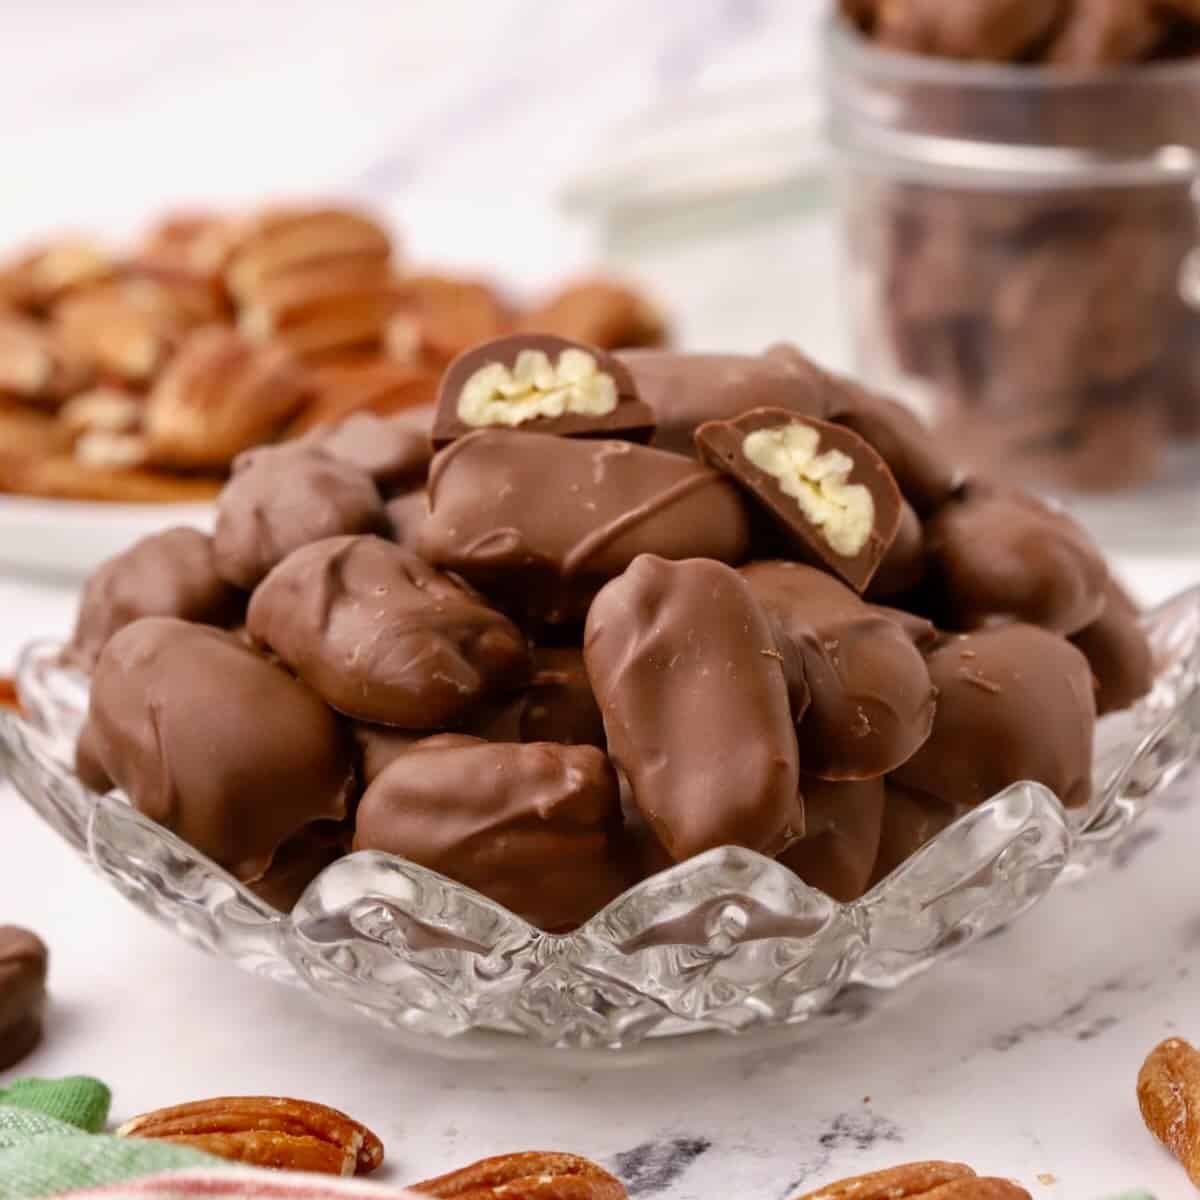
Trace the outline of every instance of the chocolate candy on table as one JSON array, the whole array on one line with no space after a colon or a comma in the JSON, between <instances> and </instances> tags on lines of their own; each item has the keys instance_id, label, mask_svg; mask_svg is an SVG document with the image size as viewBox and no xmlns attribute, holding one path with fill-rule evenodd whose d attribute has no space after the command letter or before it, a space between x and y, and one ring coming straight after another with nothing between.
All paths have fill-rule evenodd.
<instances>
[{"instance_id":1,"label":"chocolate candy on table","mask_svg":"<svg viewBox=\"0 0 1200 1200\"><path fill-rule=\"evenodd\" d=\"M591 746L495 743L453 734L425 738L394 759L367 787L357 813L354 849L393 853L473 887L540 928L555 932L576 928L631 885L621 835L617 776L605 756Z\"/></svg>"},{"instance_id":2,"label":"chocolate candy on table","mask_svg":"<svg viewBox=\"0 0 1200 1200\"><path fill-rule=\"evenodd\" d=\"M889 781L947 806L973 807L1021 779L1043 783L1068 807L1084 806L1090 797L1095 704L1091 670L1084 655L1065 638L1031 625L1014 623L948 637L926 656L930 675L939 692L932 734L916 754L894 771Z\"/></svg>"},{"instance_id":3,"label":"chocolate candy on table","mask_svg":"<svg viewBox=\"0 0 1200 1200\"><path fill-rule=\"evenodd\" d=\"M1098 716L1129 707L1149 692L1153 684L1154 668L1152 649L1139 620L1136 606L1116 581L1110 579L1103 611L1097 619L1074 635L1071 641L1087 658L1097 685L1096 699Z\"/></svg>"},{"instance_id":4,"label":"chocolate candy on table","mask_svg":"<svg viewBox=\"0 0 1200 1200\"><path fill-rule=\"evenodd\" d=\"M75 772L80 781L93 792L104 794L113 788L113 783L100 759L100 740L96 727L91 723L85 723L76 742L74 765Z\"/></svg>"},{"instance_id":5,"label":"chocolate candy on table","mask_svg":"<svg viewBox=\"0 0 1200 1200\"><path fill-rule=\"evenodd\" d=\"M588 615L584 643L585 662L605 724L610 754L631 785L634 803L670 855L678 862L721 845L738 845L769 854L777 853L803 832L803 805L797 788L798 766L785 672L770 624L744 580L728 566L702 559L676 562L644 554L598 594Z\"/></svg>"},{"instance_id":6,"label":"chocolate candy on table","mask_svg":"<svg viewBox=\"0 0 1200 1200\"><path fill-rule=\"evenodd\" d=\"M264 878L282 844L314 822L344 820L352 794L353 772L347 741L333 712L306 685L250 649L234 635L213 628L169 618L144 618L116 633L103 650L93 676L88 716L92 744L101 767L140 812L172 831L246 883Z\"/></svg>"},{"instance_id":7,"label":"chocolate candy on table","mask_svg":"<svg viewBox=\"0 0 1200 1200\"><path fill-rule=\"evenodd\" d=\"M287 913L295 906L311 881L329 865L347 853L353 833L346 823L318 822L303 829L283 843L276 852L271 865L261 879L249 884L249 890L276 909Z\"/></svg>"},{"instance_id":8,"label":"chocolate candy on table","mask_svg":"<svg viewBox=\"0 0 1200 1200\"><path fill-rule=\"evenodd\" d=\"M0 1071L10 1068L27 1056L41 1040L46 996L46 981L48 969L48 951L42 940L28 930L14 926L0 926Z\"/></svg>"},{"instance_id":9,"label":"chocolate candy on table","mask_svg":"<svg viewBox=\"0 0 1200 1200\"><path fill-rule=\"evenodd\" d=\"M906 626L886 611L867 604L832 576L813 567L790 562L768 561L747 564L740 572L803 673L809 695L808 707L794 712L801 770L827 780L861 780L881 776L908 760L925 742L933 725L936 693L927 667Z\"/></svg>"},{"instance_id":10,"label":"chocolate candy on table","mask_svg":"<svg viewBox=\"0 0 1200 1200\"><path fill-rule=\"evenodd\" d=\"M248 611L247 628L252 637L269 648L333 708L357 719L413 729L438 730L454 723L484 698L522 684L529 674L529 653L524 637L508 618L488 607L482 597L403 548L375 536L327 538L302 547L282 561L256 589Z\"/></svg>"},{"instance_id":11,"label":"chocolate candy on table","mask_svg":"<svg viewBox=\"0 0 1200 1200\"><path fill-rule=\"evenodd\" d=\"M334 458L352 465L369 476L384 496L418 487L424 483L433 451L428 434L405 421L380 417L370 412L358 412L334 424L317 426L296 443L318 449Z\"/></svg>"},{"instance_id":12,"label":"chocolate candy on table","mask_svg":"<svg viewBox=\"0 0 1200 1200\"><path fill-rule=\"evenodd\" d=\"M799 558L828 569L860 593L865 590L895 539L901 520L903 502L893 477L880 456L859 436L847 428L780 409L755 409L729 421L707 422L694 435L700 459L733 478L773 517Z\"/></svg>"},{"instance_id":13,"label":"chocolate candy on table","mask_svg":"<svg viewBox=\"0 0 1200 1200\"><path fill-rule=\"evenodd\" d=\"M382 499L370 476L354 465L315 448L296 446L265 447L242 455L234 463L234 474L219 496L214 543L216 567L222 578L251 591L274 567L296 549L319 539L347 534L386 532L388 525Z\"/></svg>"},{"instance_id":14,"label":"chocolate candy on table","mask_svg":"<svg viewBox=\"0 0 1200 1200\"><path fill-rule=\"evenodd\" d=\"M98 568L85 584L73 635L65 656L70 663L90 672L109 638L126 625L144 616L167 616L220 626L236 623L244 609L244 596L217 574L211 537L193 528L178 527L145 537Z\"/></svg>"},{"instance_id":15,"label":"chocolate candy on table","mask_svg":"<svg viewBox=\"0 0 1200 1200\"><path fill-rule=\"evenodd\" d=\"M665 350L629 350L615 356L629 368L641 397L654 412L657 424L653 444L658 448L690 456L694 453L693 436L698 427L708 421L731 419L751 409L764 407L781 408L816 417L825 417L828 394L826 375L802 354L794 359L783 356L687 353Z\"/></svg>"},{"instance_id":16,"label":"chocolate candy on table","mask_svg":"<svg viewBox=\"0 0 1200 1200\"><path fill-rule=\"evenodd\" d=\"M942 627L967 631L1000 620L1024 621L1069 636L1097 619L1104 608L1108 574L1104 560L1086 532L1064 512L1056 511L1027 493L974 483L928 522L925 530L931 583Z\"/></svg>"},{"instance_id":17,"label":"chocolate candy on table","mask_svg":"<svg viewBox=\"0 0 1200 1200\"><path fill-rule=\"evenodd\" d=\"M744 560L750 543L750 520L737 486L718 473L680 456L623 441L548 437L507 431L481 431L460 439L435 456L429 479L430 516L420 536L419 551L433 565L461 574L507 611L534 624L563 625L582 620L596 592L643 552L673 559L704 557L734 564Z\"/></svg>"},{"instance_id":18,"label":"chocolate candy on table","mask_svg":"<svg viewBox=\"0 0 1200 1200\"><path fill-rule=\"evenodd\" d=\"M880 778L859 781L832 782L801 774L800 789L804 803L806 823L805 836L779 856L779 861L797 874L809 885L842 902L854 901L868 889L878 854L884 807L884 780Z\"/></svg>"},{"instance_id":19,"label":"chocolate candy on table","mask_svg":"<svg viewBox=\"0 0 1200 1200\"><path fill-rule=\"evenodd\" d=\"M603 350L548 333L512 334L477 345L459 355L446 370L441 383L433 433L434 444L440 448L463 435L485 428L506 428L564 436L623 437L638 441L648 440L656 425L653 411L640 399L632 374L618 358Z\"/></svg>"}]
</instances>

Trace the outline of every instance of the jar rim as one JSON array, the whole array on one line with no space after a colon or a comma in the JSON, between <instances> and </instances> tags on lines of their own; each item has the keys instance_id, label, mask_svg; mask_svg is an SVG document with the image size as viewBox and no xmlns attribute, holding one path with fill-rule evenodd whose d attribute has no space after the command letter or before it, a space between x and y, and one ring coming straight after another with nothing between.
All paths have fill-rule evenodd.
<instances>
[{"instance_id":1,"label":"jar rim","mask_svg":"<svg viewBox=\"0 0 1200 1200\"><path fill-rule=\"evenodd\" d=\"M835 7L823 22L826 46L839 61L866 65L877 77L893 81L999 89L1016 87L1052 91L1147 80L1158 82L1200 81L1200 57L1176 59L1094 68L1057 67L1050 69L1034 64L1002 63L957 60L882 47L865 37Z\"/></svg>"}]
</instances>

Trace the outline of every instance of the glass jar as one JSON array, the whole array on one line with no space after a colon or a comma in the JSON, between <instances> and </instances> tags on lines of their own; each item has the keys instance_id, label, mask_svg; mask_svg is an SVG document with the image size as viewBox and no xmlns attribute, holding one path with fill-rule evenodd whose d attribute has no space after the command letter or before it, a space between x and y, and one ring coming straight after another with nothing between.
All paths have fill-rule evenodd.
<instances>
[{"instance_id":1,"label":"glass jar","mask_svg":"<svg viewBox=\"0 0 1200 1200\"><path fill-rule=\"evenodd\" d=\"M837 152L850 310L861 377L904 397L929 418L968 467L1062 495L1098 532L1127 541L1171 541L1200 526L1200 302L1195 192L1200 146L1200 59L1091 73L954 62L878 49L836 17L829 25L827 47L831 134ZM1167 526L1147 527L1146 496L1172 511Z\"/></svg>"}]
</instances>

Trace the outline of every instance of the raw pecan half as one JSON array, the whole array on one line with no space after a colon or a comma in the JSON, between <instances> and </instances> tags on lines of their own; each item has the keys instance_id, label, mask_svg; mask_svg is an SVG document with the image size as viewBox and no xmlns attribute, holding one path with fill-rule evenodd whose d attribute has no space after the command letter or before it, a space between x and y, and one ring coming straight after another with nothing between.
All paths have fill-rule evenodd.
<instances>
[{"instance_id":1,"label":"raw pecan half","mask_svg":"<svg viewBox=\"0 0 1200 1200\"><path fill-rule=\"evenodd\" d=\"M939 1161L925 1161L907 1164L843 1180L795 1198L795 1200L1031 1200L1029 1191L1010 1181L992 1177L980 1177L965 1164Z\"/></svg>"},{"instance_id":2,"label":"raw pecan half","mask_svg":"<svg viewBox=\"0 0 1200 1200\"><path fill-rule=\"evenodd\" d=\"M589 1160L569 1154L539 1151L533 1151L489 1158L449 1174L409 1186L410 1191L447 1200L492 1200L503 1197L507 1200L626 1200L627 1194L619 1180Z\"/></svg>"},{"instance_id":3,"label":"raw pecan half","mask_svg":"<svg viewBox=\"0 0 1200 1200\"><path fill-rule=\"evenodd\" d=\"M1160 1043L1147 1057L1138 1075L1137 1088L1138 1103L1146 1126L1183 1165L1193 1183L1200 1188L1200 1053L1183 1039L1171 1038Z\"/></svg>"},{"instance_id":4,"label":"raw pecan half","mask_svg":"<svg viewBox=\"0 0 1200 1200\"><path fill-rule=\"evenodd\" d=\"M228 1160L261 1167L347 1176L370 1173L383 1162L382 1143L370 1130L338 1110L315 1103L286 1098L253 1096L216 1098L157 1110L132 1119L117 1130L118 1136L147 1139L186 1145Z\"/></svg>"}]
</instances>

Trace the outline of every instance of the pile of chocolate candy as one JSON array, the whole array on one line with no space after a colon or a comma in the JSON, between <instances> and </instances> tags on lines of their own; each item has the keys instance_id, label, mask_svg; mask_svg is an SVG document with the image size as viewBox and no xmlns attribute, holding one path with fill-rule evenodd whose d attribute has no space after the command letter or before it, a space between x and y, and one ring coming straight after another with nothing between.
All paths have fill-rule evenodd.
<instances>
[{"instance_id":1,"label":"pile of chocolate candy","mask_svg":"<svg viewBox=\"0 0 1200 1200\"><path fill-rule=\"evenodd\" d=\"M0 263L0 491L89 500L168 501L201 499L215 495L237 454L260 444L290 438L359 410L386 414L433 402L443 367L473 343L514 330L545 330L612 348L663 344L663 319L643 297L609 278L579 279L524 307L481 278L413 270L384 226L367 214L338 206L269 207L248 214L200 213L166 218L128 248L114 248L92 237L58 237Z\"/></svg>"},{"instance_id":2,"label":"pile of chocolate candy","mask_svg":"<svg viewBox=\"0 0 1200 1200\"><path fill-rule=\"evenodd\" d=\"M365 416L242 457L221 496L214 536L180 528L149 538L104 566L88 583L68 658L91 674L90 712L78 748L78 773L95 790L118 785L133 803L280 907L288 906L323 866L351 848L390 852L468 884L548 931L573 929L639 879L715 847L737 845L777 857L806 881L842 901L857 897L965 811L1017 780L1039 780L1071 807L1088 803L1095 718L1146 692L1153 665L1134 611L1084 532L1031 496L957 473L909 411L779 345L758 356L606 351L559 338L517 334L472 347L447 370L430 428Z\"/></svg>"}]
</instances>

